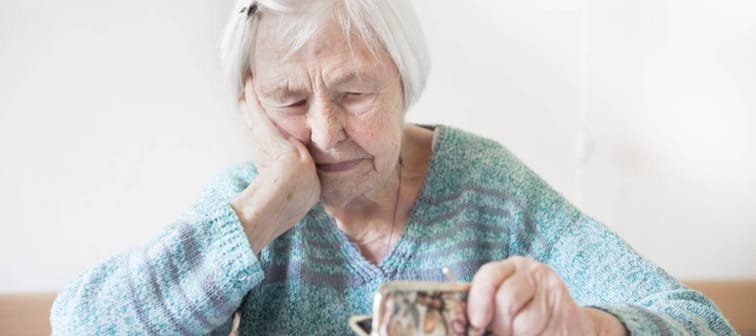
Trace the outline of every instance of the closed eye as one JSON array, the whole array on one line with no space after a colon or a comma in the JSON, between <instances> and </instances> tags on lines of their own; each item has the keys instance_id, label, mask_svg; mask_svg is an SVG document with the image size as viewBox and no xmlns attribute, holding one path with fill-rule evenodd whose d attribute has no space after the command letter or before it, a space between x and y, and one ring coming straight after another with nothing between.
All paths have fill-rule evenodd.
<instances>
[{"instance_id":1,"label":"closed eye","mask_svg":"<svg viewBox=\"0 0 756 336\"><path fill-rule=\"evenodd\" d=\"M357 102L362 101L362 100L370 95L369 93L357 92L347 92L343 94L341 99L343 103Z\"/></svg>"},{"instance_id":2,"label":"closed eye","mask_svg":"<svg viewBox=\"0 0 756 336\"><path fill-rule=\"evenodd\" d=\"M377 94L366 92L346 92L343 93L340 101L342 108L353 114L360 114L364 113L370 109L374 102Z\"/></svg>"},{"instance_id":3,"label":"closed eye","mask_svg":"<svg viewBox=\"0 0 756 336\"><path fill-rule=\"evenodd\" d=\"M307 110L307 99L298 100L291 103L287 103L277 104L270 107L270 109L279 113L283 115L287 115L292 116L305 114Z\"/></svg>"},{"instance_id":4,"label":"closed eye","mask_svg":"<svg viewBox=\"0 0 756 336\"><path fill-rule=\"evenodd\" d=\"M286 107L298 107L305 106L307 102L306 100L301 100L285 106Z\"/></svg>"}]
</instances>

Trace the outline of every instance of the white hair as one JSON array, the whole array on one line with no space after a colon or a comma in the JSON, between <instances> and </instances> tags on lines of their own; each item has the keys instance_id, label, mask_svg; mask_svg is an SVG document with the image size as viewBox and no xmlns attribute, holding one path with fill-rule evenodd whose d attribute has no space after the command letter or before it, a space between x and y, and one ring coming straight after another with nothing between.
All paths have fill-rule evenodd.
<instances>
[{"instance_id":1,"label":"white hair","mask_svg":"<svg viewBox=\"0 0 756 336\"><path fill-rule=\"evenodd\" d=\"M255 32L261 16L267 13L279 16L286 16L282 38L287 39L291 48L290 53L297 51L316 33L327 17L335 17L349 42L354 35L362 40L373 56L377 57L381 49L388 53L398 70L403 86L405 111L417 101L425 87L430 68L430 59L423 33L413 8L409 0L240 0L229 19L221 44L221 56L224 70L236 97L241 97L243 90L243 81L251 71Z\"/></svg>"}]
</instances>

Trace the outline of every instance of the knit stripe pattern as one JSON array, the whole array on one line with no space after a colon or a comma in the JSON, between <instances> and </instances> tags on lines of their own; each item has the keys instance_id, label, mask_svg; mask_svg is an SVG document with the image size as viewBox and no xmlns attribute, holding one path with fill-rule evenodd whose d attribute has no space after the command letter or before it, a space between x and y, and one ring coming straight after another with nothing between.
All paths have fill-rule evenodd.
<instances>
[{"instance_id":1,"label":"knit stripe pattern","mask_svg":"<svg viewBox=\"0 0 756 336\"><path fill-rule=\"evenodd\" d=\"M55 335L229 335L233 312L240 310L240 335L351 335L346 319L355 314L371 314L374 293L382 283L394 280L416 280L445 281L441 268L450 267L460 281L470 282L478 268L485 263L522 255L549 265L557 272L578 304L601 309L617 317L633 335L736 335L733 329L714 304L700 293L685 287L659 267L645 259L604 225L580 212L500 144L451 127L437 126L432 156L423 185L399 240L379 264L371 264L337 227L319 203L301 221L255 256L229 202L253 181L256 175L253 161L226 170L179 219L148 244L123 253L86 272L59 294L52 308L51 321Z\"/></svg>"}]
</instances>

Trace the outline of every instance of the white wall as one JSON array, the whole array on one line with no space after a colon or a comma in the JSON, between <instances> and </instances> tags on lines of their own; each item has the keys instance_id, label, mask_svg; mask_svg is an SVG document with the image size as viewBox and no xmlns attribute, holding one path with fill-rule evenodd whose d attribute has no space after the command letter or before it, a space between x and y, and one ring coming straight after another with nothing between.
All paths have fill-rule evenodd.
<instances>
[{"instance_id":1,"label":"white wall","mask_svg":"<svg viewBox=\"0 0 756 336\"><path fill-rule=\"evenodd\" d=\"M417 121L433 120L470 129L500 140L583 210L620 232L637 250L677 276L688 279L756 277L756 157L756 2L749 0L702 1L654 0L439 1L418 1L421 19L425 24L435 60L429 90L410 119Z\"/></svg>"},{"instance_id":2,"label":"white wall","mask_svg":"<svg viewBox=\"0 0 756 336\"><path fill-rule=\"evenodd\" d=\"M568 198L619 232L642 253L683 279L756 277L756 247L749 242L756 234L756 208L752 191L756 187L756 2L747 0L697 1L604 0L486 1L415 0L435 61L427 93L408 117L413 122L452 124L503 142ZM0 292L56 291L82 271L129 247L146 242L183 209L222 166L248 159L248 141L221 79L215 48L231 2L139 0L121 3L86 0L59 1L0 1L0 268Z\"/></svg>"}]
</instances>

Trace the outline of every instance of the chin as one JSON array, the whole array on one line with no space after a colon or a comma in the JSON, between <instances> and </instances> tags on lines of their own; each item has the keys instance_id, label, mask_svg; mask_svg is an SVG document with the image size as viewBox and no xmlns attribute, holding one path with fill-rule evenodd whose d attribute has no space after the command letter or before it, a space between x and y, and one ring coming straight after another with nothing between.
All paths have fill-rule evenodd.
<instances>
[{"instance_id":1,"label":"chin","mask_svg":"<svg viewBox=\"0 0 756 336\"><path fill-rule=\"evenodd\" d=\"M368 176L367 178L355 183L344 179L320 179L321 183L321 192L320 201L327 205L340 207L348 203L361 195L369 192L375 187L376 181Z\"/></svg>"},{"instance_id":2,"label":"chin","mask_svg":"<svg viewBox=\"0 0 756 336\"><path fill-rule=\"evenodd\" d=\"M320 198L321 202L327 205L332 206L341 206L347 203L361 194L363 194L356 188L344 188L331 185L326 185L328 186L321 185L321 193Z\"/></svg>"}]
</instances>

